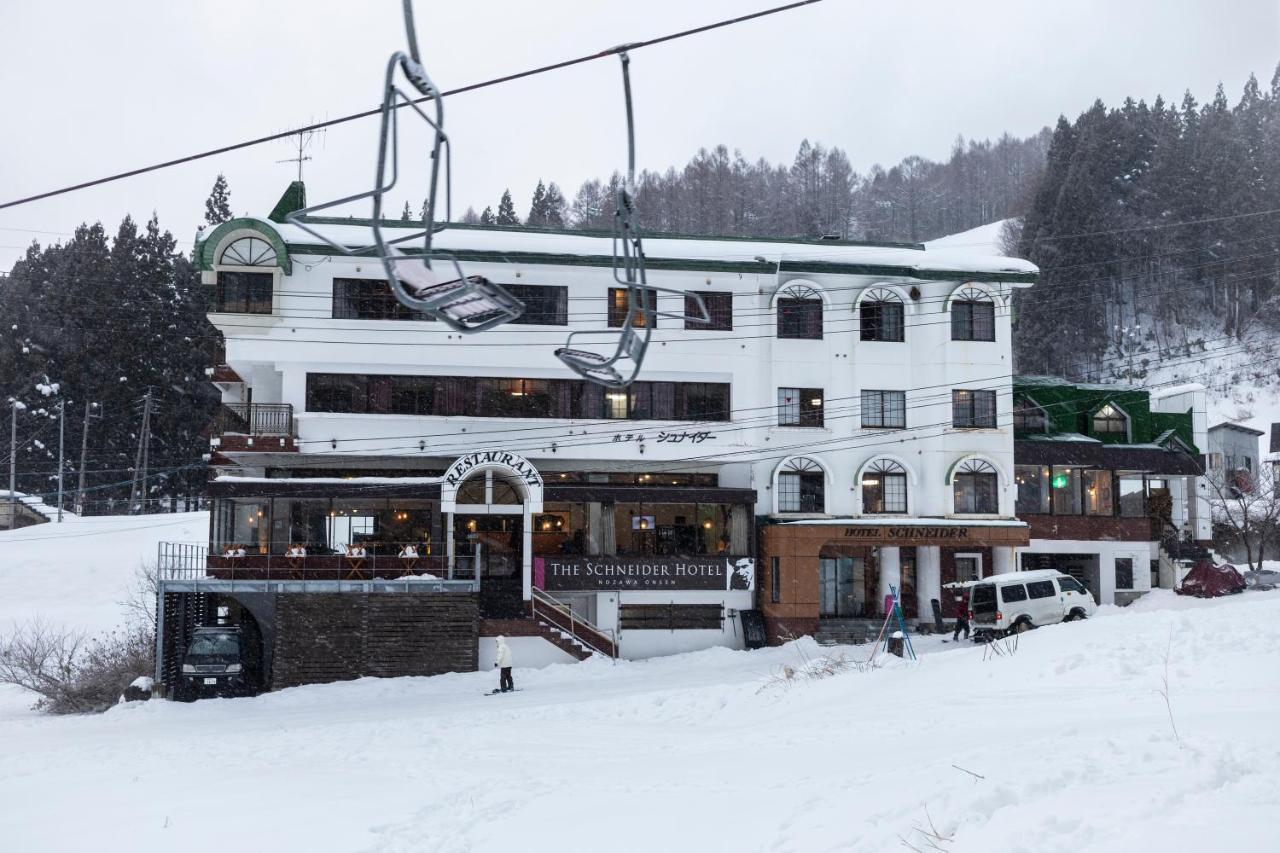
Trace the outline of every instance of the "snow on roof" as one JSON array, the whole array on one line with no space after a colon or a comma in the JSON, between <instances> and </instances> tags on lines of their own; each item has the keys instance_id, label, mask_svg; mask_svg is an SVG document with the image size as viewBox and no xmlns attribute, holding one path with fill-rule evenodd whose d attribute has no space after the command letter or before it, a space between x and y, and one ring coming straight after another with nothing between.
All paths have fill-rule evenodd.
<instances>
[{"instance_id":1,"label":"snow on roof","mask_svg":"<svg viewBox=\"0 0 1280 853\"><path fill-rule=\"evenodd\" d=\"M1206 389L1204 385L1197 383L1186 383L1178 385L1151 391L1150 395L1152 399L1162 399L1188 393L1197 393L1204 392Z\"/></svg>"},{"instance_id":2,"label":"snow on roof","mask_svg":"<svg viewBox=\"0 0 1280 853\"><path fill-rule=\"evenodd\" d=\"M295 483L308 484L387 484L430 485L439 484L444 481L444 477L382 477L372 476L347 478L321 477L275 478L252 477L229 475L221 475L214 478L214 482L257 484L271 484L275 485Z\"/></svg>"},{"instance_id":3,"label":"snow on roof","mask_svg":"<svg viewBox=\"0 0 1280 853\"><path fill-rule=\"evenodd\" d=\"M1039 375L1018 375L1013 378L1016 385L1025 386L1058 387L1069 387L1083 390L1107 392L1112 391L1140 391L1147 390L1140 386L1118 382L1102 383L1078 382L1068 380L1057 376Z\"/></svg>"},{"instance_id":4,"label":"snow on roof","mask_svg":"<svg viewBox=\"0 0 1280 853\"><path fill-rule=\"evenodd\" d=\"M1058 432L1060 433L1040 434L1033 434L1019 440L1043 441L1058 442L1082 442L1100 444L1100 440L1096 438L1073 432Z\"/></svg>"},{"instance_id":5,"label":"snow on roof","mask_svg":"<svg viewBox=\"0 0 1280 853\"><path fill-rule=\"evenodd\" d=\"M930 249L946 250L979 251L986 254L1003 255L1004 251L1002 236L1006 220L1002 219L994 222L925 242L925 246Z\"/></svg>"},{"instance_id":6,"label":"snow on roof","mask_svg":"<svg viewBox=\"0 0 1280 853\"><path fill-rule=\"evenodd\" d=\"M1234 430L1257 436L1261 436L1267 434L1262 430L1255 429L1236 422L1229 421L1225 421L1209 427L1209 431L1224 429Z\"/></svg>"},{"instance_id":7,"label":"snow on roof","mask_svg":"<svg viewBox=\"0 0 1280 853\"><path fill-rule=\"evenodd\" d=\"M763 258L762 271L771 272L780 261L896 266L923 271L961 271L975 273L1037 274L1039 268L1025 260L1001 257L979 247L947 249L852 245L841 242L786 242L745 239L645 237L645 257L656 259L751 263ZM613 254L612 238L604 234L447 227L433 237L433 246L446 250L500 253L507 252L609 257ZM372 245L372 231L366 221L354 220L353 224L309 223L309 227L335 243L356 248ZM315 245L317 238L299 226L283 223L270 223L287 244ZM414 223L387 222L384 229L408 229L407 234L419 229Z\"/></svg>"}]
</instances>

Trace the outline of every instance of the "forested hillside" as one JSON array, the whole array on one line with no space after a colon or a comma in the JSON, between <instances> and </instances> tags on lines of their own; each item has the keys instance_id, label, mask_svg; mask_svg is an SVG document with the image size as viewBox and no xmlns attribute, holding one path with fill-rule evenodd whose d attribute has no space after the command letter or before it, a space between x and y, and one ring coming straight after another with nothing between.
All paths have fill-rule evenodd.
<instances>
[{"instance_id":1,"label":"forested hillside","mask_svg":"<svg viewBox=\"0 0 1280 853\"><path fill-rule=\"evenodd\" d=\"M1018 369L1101 379L1148 379L1154 369L1191 379L1233 374L1235 382L1275 376L1274 359L1267 356L1280 317L1276 297L1280 271L1280 70L1265 89L1252 77L1233 106L1220 86L1210 102L1200 105L1189 92L1179 104L1128 100L1111 109L1098 102L1073 121L1060 119L1053 133L1045 172L1016 241L1017 252L1042 268L1041 283L1020 297L1016 344ZM1205 353L1244 358L1206 365Z\"/></svg>"}]
</instances>

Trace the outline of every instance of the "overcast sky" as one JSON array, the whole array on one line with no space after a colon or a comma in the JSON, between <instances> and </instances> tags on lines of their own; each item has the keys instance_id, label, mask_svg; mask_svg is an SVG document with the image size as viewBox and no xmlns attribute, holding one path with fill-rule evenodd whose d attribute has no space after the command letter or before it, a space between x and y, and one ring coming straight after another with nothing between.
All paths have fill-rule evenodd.
<instances>
[{"instance_id":1,"label":"overcast sky","mask_svg":"<svg viewBox=\"0 0 1280 853\"><path fill-rule=\"evenodd\" d=\"M1067 0L1063 2L828 0L808 8L636 52L633 61L640 167L682 165L699 147L723 143L753 158L790 162L802 137L843 147L858 170L913 154L943 159L957 134L972 138L1030 134L1064 114L1074 117L1098 97L1113 105L1126 96L1179 98L1187 87L1203 102L1222 81L1233 103L1251 70L1266 86L1280 58L1280 3L1275 0ZM7 0L0 7L0 202L377 105L386 56L404 46L399 0ZM558 182L570 198L583 178L605 175L625 162L619 70L613 58L447 100L447 126L454 142L454 212L495 203L509 185L522 217L538 177ZM469 0L418 0L418 28L427 70L444 89L775 5L782 0ZM0 270L7 270L33 237L54 242L82 221L102 221L112 232L126 212L141 220L153 213L188 246L215 175L227 174L235 213L266 214L293 175L288 144L279 142L0 212ZM312 203L369 187L378 125L371 119L343 126L314 141L305 175ZM424 197L414 174L405 181L404 199Z\"/></svg>"}]
</instances>

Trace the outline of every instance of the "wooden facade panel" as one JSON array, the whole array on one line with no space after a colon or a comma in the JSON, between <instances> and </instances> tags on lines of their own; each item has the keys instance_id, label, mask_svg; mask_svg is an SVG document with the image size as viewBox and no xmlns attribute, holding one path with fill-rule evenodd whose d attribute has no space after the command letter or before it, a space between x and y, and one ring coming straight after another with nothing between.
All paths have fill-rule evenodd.
<instances>
[{"instance_id":1,"label":"wooden facade panel","mask_svg":"<svg viewBox=\"0 0 1280 853\"><path fill-rule=\"evenodd\" d=\"M1033 515L1025 517L1031 529L1031 539L1060 539L1102 541L1125 541L1146 542L1153 541L1151 520L1146 516L1135 518L1123 518L1104 516Z\"/></svg>"},{"instance_id":2,"label":"wooden facade panel","mask_svg":"<svg viewBox=\"0 0 1280 853\"><path fill-rule=\"evenodd\" d=\"M453 671L474 671L478 664L478 596L461 594L423 595L317 593L280 595L277 604L277 623L273 688L350 679L366 676L388 677L436 674Z\"/></svg>"}]
</instances>

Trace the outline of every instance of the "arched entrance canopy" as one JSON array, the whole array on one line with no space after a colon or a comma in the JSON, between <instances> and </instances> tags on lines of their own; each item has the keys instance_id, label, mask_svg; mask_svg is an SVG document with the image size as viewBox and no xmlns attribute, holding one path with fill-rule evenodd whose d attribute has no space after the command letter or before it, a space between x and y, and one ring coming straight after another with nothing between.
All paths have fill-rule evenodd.
<instances>
[{"instance_id":1,"label":"arched entrance canopy","mask_svg":"<svg viewBox=\"0 0 1280 853\"><path fill-rule=\"evenodd\" d=\"M544 486L542 478L531 462L519 455L504 451L480 451L462 456L453 462L444 474L441 485L441 511L456 512L458 490L462 484L476 474L491 471L506 477L521 493L526 510L530 513L542 512Z\"/></svg>"}]
</instances>

